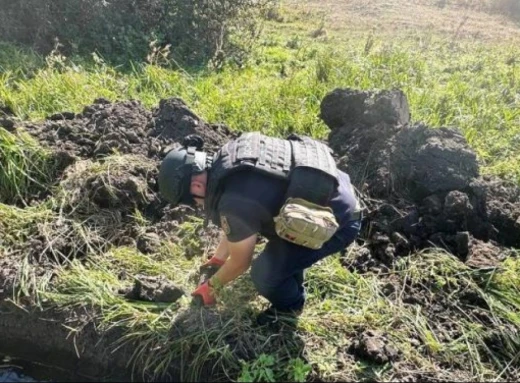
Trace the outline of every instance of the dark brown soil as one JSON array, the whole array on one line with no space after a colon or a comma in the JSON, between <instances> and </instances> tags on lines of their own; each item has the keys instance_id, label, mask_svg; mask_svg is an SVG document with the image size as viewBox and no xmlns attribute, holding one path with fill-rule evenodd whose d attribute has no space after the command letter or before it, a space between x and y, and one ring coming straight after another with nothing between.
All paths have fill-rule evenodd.
<instances>
[{"instance_id":1,"label":"dark brown soil","mask_svg":"<svg viewBox=\"0 0 520 383\"><path fill-rule=\"evenodd\" d=\"M93 312L84 308L72 310L59 310L55 309L44 311L28 307L23 309L7 301L0 301L0 333L2 337L0 344L0 352L32 361L66 369L79 377L90 379L112 379L126 381L130 379L131 373L126 366L131 357L132 349L130 345L113 351L112 343L123 335L117 330L111 330L102 334L94 327ZM70 332L74 328L81 331Z\"/></svg>"},{"instance_id":2,"label":"dark brown soil","mask_svg":"<svg viewBox=\"0 0 520 383\"><path fill-rule=\"evenodd\" d=\"M221 147L233 134L227 126L220 124L209 124L205 122L188 108L182 99L174 98L171 99L161 100L158 108L154 110L153 115L155 123L150 135L165 142L181 142L184 137L188 135L196 134L202 137L205 143L205 148L209 151L213 151Z\"/></svg>"},{"instance_id":3,"label":"dark brown soil","mask_svg":"<svg viewBox=\"0 0 520 383\"><path fill-rule=\"evenodd\" d=\"M348 351L360 359L363 360L379 364L383 364L396 361L399 357L399 352L391 343L386 336L374 331L367 331L358 335L357 339L354 339Z\"/></svg>"},{"instance_id":4,"label":"dark brown soil","mask_svg":"<svg viewBox=\"0 0 520 383\"><path fill-rule=\"evenodd\" d=\"M120 291L127 299L134 300L140 300L154 302L162 302L171 303L175 302L182 297L185 293L184 291L165 278L161 277L152 277L144 275L138 275L133 278L135 279L133 287Z\"/></svg>"},{"instance_id":5,"label":"dark brown soil","mask_svg":"<svg viewBox=\"0 0 520 383\"><path fill-rule=\"evenodd\" d=\"M388 264L396 257L421 249L434 246L441 247L457 255L463 260L474 259L475 255L484 252L491 246L520 247L520 189L497 179L479 176L479 167L476 155L458 130L451 128L430 128L422 124L411 124L408 103L402 91L362 92L346 89L338 89L325 96L321 106L321 117L330 128L329 143L339 158L340 166L350 174L357 188L364 193L368 209L365 224L367 241L372 257ZM368 254L362 254L363 258L367 261Z\"/></svg>"},{"instance_id":6,"label":"dark brown soil","mask_svg":"<svg viewBox=\"0 0 520 383\"><path fill-rule=\"evenodd\" d=\"M186 134L197 134L204 138L208 149L212 149L223 144L231 133L227 127L222 125L210 125L198 117L179 99L173 99L161 100L159 106L151 111L146 109L140 102L134 100L113 102L103 99L96 99L92 105L85 107L82 113L76 114L69 112L65 112L53 115L42 123L34 124L25 124L21 126L43 143L55 150L65 151L78 158L98 158L113 154L140 154L152 159L157 159L164 155L164 150L175 143L179 143Z\"/></svg>"},{"instance_id":7,"label":"dark brown soil","mask_svg":"<svg viewBox=\"0 0 520 383\"><path fill-rule=\"evenodd\" d=\"M12 118L11 118L14 114L11 108L7 106L0 104L0 127L2 127L9 131L12 131L14 127L15 123Z\"/></svg>"}]
</instances>

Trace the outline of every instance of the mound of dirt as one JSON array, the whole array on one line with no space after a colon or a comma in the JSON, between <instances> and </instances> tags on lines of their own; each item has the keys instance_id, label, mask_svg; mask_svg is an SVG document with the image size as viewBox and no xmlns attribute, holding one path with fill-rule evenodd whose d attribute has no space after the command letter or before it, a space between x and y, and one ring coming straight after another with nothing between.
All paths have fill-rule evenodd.
<instances>
[{"instance_id":1,"label":"mound of dirt","mask_svg":"<svg viewBox=\"0 0 520 383\"><path fill-rule=\"evenodd\" d=\"M325 97L321 106L321 117L331 130L328 140L339 159L340 167L349 173L355 185L365 193L368 200L367 225L373 229L368 235L368 246L373 256L386 263L391 262L395 257L434 245L445 248L465 260L480 252L483 243L491 241L491 246L520 246L520 192L518 188L496 179L480 177L477 157L459 130L445 127L433 129L421 123L411 124L408 103L402 91L365 92L348 89L336 89ZM366 264L367 254L362 262Z\"/></svg>"},{"instance_id":2,"label":"mound of dirt","mask_svg":"<svg viewBox=\"0 0 520 383\"><path fill-rule=\"evenodd\" d=\"M146 138L146 133L153 127L152 113L145 109L139 101L127 101L112 103L104 99L96 99L92 105L85 107L82 113L76 115L70 112L65 112L53 115L41 124L29 124L23 127L41 142L53 148L65 151L79 158L94 158L116 153L141 153L148 154L150 143Z\"/></svg>"},{"instance_id":3,"label":"mound of dirt","mask_svg":"<svg viewBox=\"0 0 520 383\"><path fill-rule=\"evenodd\" d=\"M51 247L45 236L38 233L33 237L33 246L31 252L38 260L44 255L73 253L84 256L89 249L70 244L76 242L70 234L74 232L70 226L75 221L91 228L106 242L113 244L136 244L141 251L148 253L158 249L159 241L142 234L133 217L137 211L157 225L154 235L167 236L177 224L184 220L185 211L173 222L165 222L162 218L166 211L166 204L158 194L156 178L161 159L170 148L180 144L185 135L194 134L201 136L205 141L205 150L213 151L227 141L232 134L226 126L208 124L191 111L182 100L176 98L161 100L158 107L148 110L137 100L113 102L100 98L77 114L67 111L50 116L42 123L23 123L18 126L8 125L15 130L20 129L26 131L51 150L58 168L53 196L59 201L59 213L66 213L68 218L50 225L57 230L46 232L47 238L53 238ZM12 111L2 108L1 118L9 118ZM46 199L52 195L50 190L34 198Z\"/></svg>"},{"instance_id":4,"label":"mound of dirt","mask_svg":"<svg viewBox=\"0 0 520 383\"><path fill-rule=\"evenodd\" d=\"M121 101L113 103L103 98L95 99L93 104L85 107L82 113L63 112L50 116L43 123L33 124L22 124L23 128L43 143L55 150L61 150L81 159L92 159L114 154L140 154L149 158L157 159L164 155L164 149L178 142L187 134L198 134L207 141L207 147L211 149L224 143L230 134L230 130L223 125L209 125L188 109L182 100L176 98L161 100L159 106L150 111L145 108L141 102L135 100Z\"/></svg>"},{"instance_id":5,"label":"mound of dirt","mask_svg":"<svg viewBox=\"0 0 520 383\"><path fill-rule=\"evenodd\" d=\"M77 162L72 166L68 168L61 183L64 202L72 210L77 210L83 207L87 209L93 205L99 209L111 209L123 212L132 212L136 209L143 210L157 199L155 192L156 187L155 182L158 166L157 162L140 155L130 155L108 157L103 161L86 160Z\"/></svg>"},{"instance_id":6,"label":"mound of dirt","mask_svg":"<svg viewBox=\"0 0 520 383\"><path fill-rule=\"evenodd\" d=\"M151 136L168 142L172 141L179 142L186 136L194 134L200 135L203 139L207 150L212 151L222 146L231 136L231 132L227 126L219 124L209 124L205 122L191 111L181 99L177 98L172 98L160 101L159 107L154 110L153 117L155 122L154 127L150 133Z\"/></svg>"}]
</instances>

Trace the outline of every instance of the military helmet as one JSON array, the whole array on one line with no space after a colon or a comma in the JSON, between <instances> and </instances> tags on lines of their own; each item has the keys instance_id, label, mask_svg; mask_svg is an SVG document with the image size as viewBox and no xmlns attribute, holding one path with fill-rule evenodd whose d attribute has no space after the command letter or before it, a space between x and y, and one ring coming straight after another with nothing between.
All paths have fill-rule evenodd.
<instances>
[{"instance_id":1,"label":"military helmet","mask_svg":"<svg viewBox=\"0 0 520 383\"><path fill-rule=\"evenodd\" d=\"M174 206L180 203L190 205L194 204L194 199L190 192L191 179L192 175L200 174L207 169L207 156L206 152L199 150L201 145L196 146L185 146L171 150L162 161L159 172L158 180L159 192L168 202Z\"/></svg>"}]
</instances>

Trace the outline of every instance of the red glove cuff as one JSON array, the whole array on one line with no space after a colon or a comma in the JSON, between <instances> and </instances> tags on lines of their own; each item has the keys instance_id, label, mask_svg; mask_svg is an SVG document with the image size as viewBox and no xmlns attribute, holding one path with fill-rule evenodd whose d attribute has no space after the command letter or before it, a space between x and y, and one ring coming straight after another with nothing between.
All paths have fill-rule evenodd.
<instances>
[{"instance_id":1,"label":"red glove cuff","mask_svg":"<svg viewBox=\"0 0 520 383\"><path fill-rule=\"evenodd\" d=\"M197 295L201 297L204 304L205 305L213 305L217 302L211 291L211 289L209 285L209 281L207 281L199 286L192 294L192 296L197 296Z\"/></svg>"}]
</instances>

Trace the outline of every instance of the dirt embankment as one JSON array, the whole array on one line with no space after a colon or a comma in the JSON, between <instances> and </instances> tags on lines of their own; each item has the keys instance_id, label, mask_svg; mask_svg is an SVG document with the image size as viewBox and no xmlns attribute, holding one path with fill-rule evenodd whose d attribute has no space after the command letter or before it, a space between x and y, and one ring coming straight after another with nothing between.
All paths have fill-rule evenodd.
<instances>
[{"instance_id":1,"label":"dirt embankment","mask_svg":"<svg viewBox=\"0 0 520 383\"><path fill-rule=\"evenodd\" d=\"M45 263L64 259L82 258L91 250L105 251L112 246L133 245L145 253L153 252L160 238L171 236L172 230L187 217L186 213L201 214L182 207L172 209L160 198L156 179L161 158L173 147L178 146L185 135L196 134L204 138L206 150L213 151L233 135L225 125L209 125L193 113L182 100L173 98L161 101L158 107L150 112L137 101L110 102L100 98L78 114L67 112L53 115L41 123L24 123L18 125L7 116L2 125L14 133L18 130L27 132L62 159L62 170L54 185L48 186L54 193L40 193L31 199L31 204L39 203L43 199L54 198L57 202L53 208L56 214L27 228L26 242L4 240L14 254L29 254L30 261L41 266L42 275L46 272ZM8 257L0 259L0 298L10 295L13 281L16 275L17 261ZM143 231L132 216L137 211L152 222L152 226Z\"/></svg>"},{"instance_id":2,"label":"dirt embankment","mask_svg":"<svg viewBox=\"0 0 520 383\"><path fill-rule=\"evenodd\" d=\"M0 125L12 132L26 131L61 158L62 171L53 185L49 185L49 193L40 193L32 198L31 205L53 199L52 214L24 227L24 242L18 237L6 237L2 242L10 251L0 257L0 352L37 362L48 363L67 369L78 378L84 377L94 379L108 376L128 379L128 363L133 352L129 346L116 349L114 342L123 335L115 330L105 333L96 328L95 311L86 308L42 311L34 305L31 296L22 296L23 308L10 302L13 294L19 286L23 268L22 258L26 258L32 267L33 278L53 280L53 265L72 258L83 259L92 251L102 252L117 246L134 246L144 254L157 251L162 239L173 238L176 227L191 215L200 215L201 212L183 207L169 208L159 195L156 180L159 163L168 150L180 144L184 136L198 133L205 141L205 148L212 152L233 135L225 125L210 125L198 117L179 99L162 100L157 108L149 111L136 101L109 102L103 99L98 99L79 114L65 112L51 116L43 122L18 124L10 115L4 113ZM136 276L134 286L118 293L128 298L159 302L174 302L185 293L165 279L142 275ZM135 219L136 211L152 223L143 229ZM8 230L8 222L0 223L0 229ZM186 256L192 256L196 249L186 249ZM140 379L139 371L134 371L134 378ZM175 376L175 365L170 373Z\"/></svg>"},{"instance_id":3,"label":"dirt embankment","mask_svg":"<svg viewBox=\"0 0 520 383\"><path fill-rule=\"evenodd\" d=\"M461 132L457 129L442 127L433 129L420 123L411 123L408 101L401 91L365 92L337 89L326 96L321 107L321 117L330 128L329 143L338 155L342 167L350 174L355 185L363 191L368 208L366 218L366 237L371 253L364 255L363 262L390 264L394 258L422 249L434 246L443 248L459 257L470 265L491 266L498 262L505 247L520 247L520 192L518 188L498 179L480 176L476 154L468 145Z\"/></svg>"},{"instance_id":4,"label":"dirt embankment","mask_svg":"<svg viewBox=\"0 0 520 383\"><path fill-rule=\"evenodd\" d=\"M51 116L42 123L17 125L7 114L0 123L11 131L24 129L63 158L63 171L55 186L56 214L30 228L25 242L9 243L11 254L2 256L0 264L0 340L9 353L22 351L20 356L42 361L50 354L59 354L61 361L89 375L95 372L100 375L124 368L130 350L123 348L111 353L111 340L119 334L101 334L93 327L89 311L44 312L17 309L5 299L10 297L22 266L18 256L29 254L29 262L34 266L37 277L52 277L52 263L70 257L83 258L93 248L103 251L113 246L130 245L145 253L153 253L188 215L199 213L185 208L170 209L158 195L156 180L158 164L169 148L178 144L185 135L198 134L204 138L207 150L214 150L234 135L226 126L208 124L197 116L179 99L162 100L157 108L149 111L136 101L110 102L99 98L80 114L64 113ZM355 262L345 266L363 270L389 267L396 258L427 247L439 246L455 254L468 264L477 267L496 265L508 246L520 247L520 190L499 180L480 177L477 159L460 132L449 128L432 129L420 123L411 124L407 98L401 91L365 92L338 89L328 94L322 102L321 117L330 128L329 143L336 153L340 167L346 170L362 193L367 207L362 240L367 246L360 249ZM153 301L178 299L184 293L164 280L142 277L131 290L120 292L128 297ZM396 351L389 347L381 356L374 349L384 342L372 334L361 335L352 350L361 355L375 355L383 361L395 358ZM137 210L152 223L144 229L134 221ZM64 325L86 329L69 337ZM78 221L83 229L78 231Z\"/></svg>"}]
</instances>

